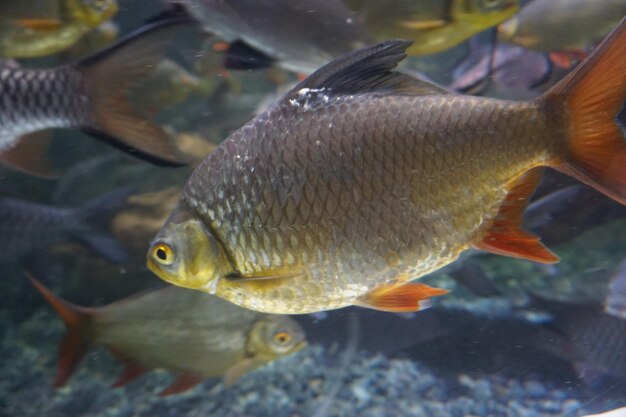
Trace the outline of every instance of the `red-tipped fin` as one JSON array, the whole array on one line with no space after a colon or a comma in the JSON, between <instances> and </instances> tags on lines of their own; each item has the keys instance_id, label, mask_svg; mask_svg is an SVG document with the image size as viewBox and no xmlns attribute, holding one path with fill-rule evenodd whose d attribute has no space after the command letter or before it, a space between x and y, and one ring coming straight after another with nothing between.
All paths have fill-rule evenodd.
<instances>
[{"instance_id":1,"label":"red-tipped fin","mask_svg":"<svg viewBox=\"0 0 626 417\"><path fill-rule=\"evenodd\" d=\"M448 290L432 287L424 284L416 283L407 283L405 284L392 284L378 288L362 297L356 305L382 311L399 313L419 311L430 307L429 299L436 296L440 296L448 293Z\"/></svg>"},{"instance_id":2,"label":"red-tipped fin","mask_svg":"<svg viewBox=\"0 0 626 417\"><path fill-rule=\"evenodd\" d=\"M111 386L113 388L117 388L125 385L135 379L139 377L148 371L146 368L134 362L128 360L124 360L124 367L122 372L118 378Z\"/></svg>"},{"instance_id":3,"label":"red-tipped fin","mask_svg":"<svg viewBox=\"0 0 626 417\"><path fill-rule=\"evenodd\" d=\"M541 243L539 237L522 229L523 214L528 204L529 199L535 190L541 179L543 169L537 168L524 174L512 183L508 193L491 227L481 242L474 244L476 248L496 254L534 261L541 263L557 263L560 259Z\"/></svg>"},{"instance_id":4,"label":"red-tipped fin","mask_svg":"<svg viewBox=\"0 0 626 417\"><path fill-rule=\"evenodd\" d=\"M65 323L67 330L61 343L59 353L57 371L54 383L54 387L59 387L64 385L75 370L81 360L88 350L92 343L90 330L91 318L95 310L74 305L58 297L51 292L37 280L27 273L28 278L34 286L57 312Z\"/></svg>"},{"instance_id":5,"label":"red-tipped fin","mask_svg":"<svg viewBox=\"0 0 626 417\"><path fill-rule=\"evenodd\" d=\"M112 47L103 51L76 64L76 69L83 74L93 120L92 125L82 127L85 131L139 157L161 165L182 165L187 162L181 156L171 137L159 126L140 114L129 102L128 92L142 82L164 57L169 41L182 23L188 23L185 19L152 24L127 37Z\"/></svg>"},{"instance_id":6,"label":"red-tipped fin","mask_svg":"<svg viewBox=\"0 0 626 417\"><path fill-rule=\"evenodd\" d=\"M204 379L200 376L190 373L186 372L177 376L170 386L169 386L158 395L162 397L181 393L190 389L194 387Z\"/></svg>"},{"instance_id":7,"label":"red-tipped fin","mask_svg":"<svg viewBox=\"0 0 626 417\"><path fill-rule=\"evenodd\" d=\"M19 137L15 140L11 148L4 150L0 153L0 163L22 172L32 175L44 178L55 178L60 175L51 167L48 155L48 151L52 138L50 131L40 131Z\"/></svg>"},{"instance_id":8,"label":"red-tipped fin","mask_svg":"<svg viewBox=\"0 0 626 417\"><path fill-rule=\"evenodd\" d=\"M618 26L586 60L564 79L547 92L543 99L547 109L564 106L569 120L566 132L568 144L566 154L554 167L593 187L613 199L626 205L626 142L622 128L616 123L616 118L626 98L626 17Z\"/></svg>"}]
</instances>

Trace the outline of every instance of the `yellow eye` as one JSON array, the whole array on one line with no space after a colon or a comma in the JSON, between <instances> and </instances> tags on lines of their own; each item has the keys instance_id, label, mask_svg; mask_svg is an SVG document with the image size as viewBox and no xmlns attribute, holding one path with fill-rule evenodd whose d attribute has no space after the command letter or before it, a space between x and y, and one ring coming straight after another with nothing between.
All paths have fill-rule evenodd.
<instances>
[{"instance_id":1,"label":"yellow eye","mask_svg":"<svg viewBox=\"0 0 626 417\"><path fill-rule=\"evenodd\" d=\"M159 243L153 247L152 252L152 256L155 261L163 265L171 265L174 261L174 253L172 249L169 245L163 243Z\"/></svg>"},{"instance_id":2,"label":"yellow eye","mask_svg":"<svg viewBox=\"0 0 626 417\"><path fill-rule=\"evenodd\" d=\"M291 336L289 333L285 332L278 332L274 334L273 338L274 342L280 345L284 345L289 343L291 340Z\"/></svg>"}]
</instances>

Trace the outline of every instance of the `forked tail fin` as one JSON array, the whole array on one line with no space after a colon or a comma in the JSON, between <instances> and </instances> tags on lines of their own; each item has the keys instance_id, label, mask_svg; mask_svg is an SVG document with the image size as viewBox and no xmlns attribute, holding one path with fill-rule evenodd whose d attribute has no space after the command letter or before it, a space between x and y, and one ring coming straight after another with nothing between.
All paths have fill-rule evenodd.
<instances>
[{"instance_id":1,"label":"forked tail fin","mask_svg":"<svg viewBox=\"0 0 626 417\"><path fill-rule=\"evenodd\" d=\"M617 124L616 119L626 98L626 17L587 59L577 69L547 92L543 99L549 106L563 101L568 118L568 148L565 157L556 168L595 188L615 200L626 205L626 141L623 129Z\"/></svg>"},{"instance_id":2,"label":"forked tail fin","mask_svg":"<svg viewBox=\"0 0 626 417\"><path fill-rule=\"evenodd\" d=\"M88 308L77 306L66 301L55 295L42 284L28 273L27 275L31 282L34 286L50 304L56 311L65 323L67 330L61 343L59 350L57 371L54 383L55 387L63 386L77 367L79 363L88 350L92 343L92 333L90 327L95 309Z\"/></svg>"},{"instance_id":3,"label":"forked tail fin","mask_svg":"<svg viewBox=\"0 0 626 417\"><path fill-rule=\"evenodd\" d=\"M111 47L75 64L75 68L82 73L90 103L92 125L83 126L83 130L141 158L163 165L182 165L186 162L181 157L173 141L163 129L140 114L131 104L128 98L128 92L146 77L164 57L170 39L182 23L187 23L187 19L154 23L129 36Z\"/></svg>"}]
</instances>

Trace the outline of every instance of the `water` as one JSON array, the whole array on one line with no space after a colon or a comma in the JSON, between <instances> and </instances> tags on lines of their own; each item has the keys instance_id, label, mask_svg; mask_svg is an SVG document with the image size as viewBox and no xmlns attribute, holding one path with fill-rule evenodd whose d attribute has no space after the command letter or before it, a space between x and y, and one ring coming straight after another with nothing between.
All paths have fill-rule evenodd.
<instances>
[{"instance_id":1,"label":"water","mask_svg":"<svg viewBox=\"0 0 626 417\"><path fill-rule=\"evenodd\" d=\"M159 79L133 92L132 103L168 129L192 164L177 168L156 166L126 154L77 130L56 130L49 156L63 174L55 180L39 179L0 166L2 195L53 206L72 207L124 186L133 186L137 193L111 222L110 230L126 249L130 259L114 265L71 238L2 264L3 283L0 295L0 416L363 416L581 416L626 406L625 323L620 318L608 325L603 308L608 288L626 254L626 208L554 171L548 171L532 201L553 197L531 206L525 222L562 260L550 266L487 254L469 255L420 281L452 292L432 301L432 308L418 313L394 314L355 307L292 317L305 329L308 347L247 373L231 386L225 387L218 378L209 378L184 393L162 398L157 395L172 382L177 372L155 369L119 388L110 388L122 371L125 355L114 356L104 345L90 348L64 387L53 388L58 348L65 331L62 321L23 276L27 269L56 294L80 306L102 306L136 293L166 285L145 267L145 254L149 243L176 204L178 193L197 162L222 140L297 82L298 75L275 67L251 71L223 70L217 37L206 36L190 23L179 29L167 56L185 69L165 69ZM409 59L404 69L422 72L439 83L450 84L455 67L470 49L464 42L441 53ZM122 0L113 19L122 35L130 33L164 8L158 3ZM539 94L568 70L560 69L531 90L495 85L496 75L484 93L520 100ZM19 61L25 67L51 67L77 58L68 52ZM30 11L53 9L57 2L29 0ZM490 33L482 33L477 39L478 44L489 45ZM2 237L5 249L15 246L14 236ZM553 193L575 185L565 197ZM168 321L153 334L167 331Z\"/></svg>"}]
</instances>

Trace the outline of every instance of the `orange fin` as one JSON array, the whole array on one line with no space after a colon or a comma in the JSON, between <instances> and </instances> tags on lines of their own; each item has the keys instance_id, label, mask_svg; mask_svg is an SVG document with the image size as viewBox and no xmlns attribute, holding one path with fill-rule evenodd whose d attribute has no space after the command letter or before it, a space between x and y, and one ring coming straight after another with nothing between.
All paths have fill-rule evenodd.
<instances>
[{"instance_id":1,"label":"orange fin","mask_svg":"<svg viewBox=\"0 0 626 417\"><path fill-rule=\"evenodd\" d=\"M122 372L118 378L110 387L114 388L120 387L139 377L148 371L146 368L129 359L124 358L124 357L117 354L112 350L113 353L120 358L124 364L124 367Z\"/></svg>"},{"instance_id":2,"label":"orange fin","mask_svg":"<svg viewBox=\"0 0 626 417\"><path fill-rule=\"evenodd\" d=\"M584 51L570 50L565 51L551 52L548 55L552 63L561 68L565 69L569 69L573 67L577 62L584 60L587 55Z\"/></svg>"},{"instance_id":3,"label":"orange fin","mask_svg":"<svg viewBox=\"0 0 626 417\"><path fill-rule=\"evenodd\" d=\"M13 168L19 171L32 175L45 178L54 178L60 175L50 166L48 156L48 151L52 138L50 131L39 131L26 135L22 136L16 139L12 147L0 153L0 163Z\"/></svg>"},{"instance_id":4,"label":"orange fin","mask_svg":"<svg viewBox=\"0 0 626 417\"><path fill-rule=\"evenodd\" d=\"M167 396L181 393L190 389L194 387L204 379L200 376L190 373L186 372L177 376L175 380L164 390L159 394L159 397L163 397Z\"/></svg>"},{"instance_id":5,"label":"orange fin","mask_svg":"<svg viewBox=\"0 0 626 417\"><path fill-rule=\"evenodd\" d=\"M255 368L254 359L248 358L236 364L227 370L223 378L223 383L225 387L230 387L241 378L241 377Z\"/></svg>"},{"instance_id":6,"label":"orange fin","mask_svg":"<svg viewBox=\"0 0 626 417\"><path fill-rule=\"evenodd\" d=\"M447 290L428 286L428 285L417 283L408 283L404 284L392 284L378 288L362 297L356 305L382 311L399 313L404 312L413 312L422 310L430 307L429 298L446 294L450 291Z\"/></svg>"},{"instance_id":7,"label":"orange fin","mask_svg":"<svg viewBox=\"0 0 626 417\"><path fill-rule=\"evenodd\" d=\"M547 92L543 99L546 109L566 107L569 124L566 132L568 147L565 156L556 162L556 168L593 187L616 201L626 205L626 141L622 128L616 123L616 118L626 99L626 21L625 17L619 25L586 60L564 79Z\"/></svg>"},{"instance_id":8,"label":"orange fin","mask_svg":"<svg viewBox=\"0 0 626 417\"><path fill-rule=\"evenodd\" d=\"M476 248L496 254L529 260L542 263L553 263L558 262L559 258L542 244L539 237L522 229L522 219L530 197L538 185L544 169L536 168L527 172L514 181L491 227L481 242L474 244Z\"/></svg>"},{"instance_id":9,"label":"orange fin","mask_svg":"<svg viewBox=\"0 0 626 417\"><path fill-rule=\"evenodd\" d=\"M64 385L90 347L92 341L88 329L91 323L91 319L96 309L86 308L74 305L58 297L51 292L37 280L27 273L28 278L35 287L57 312L65 323L67 330L65 335L60 345L57 371L54 383L54 387L59 387Z\"/></svg>"},{"instance_id":10,"label":"orange fin","mask_svg":"<svg viewBox=\"0 0 626 417\"><path fill-rule=\"evenodd\" d=\"M56 19L34 18L25 18L21 19L16 19L12 21L16 24L22 27L42 32L53 31L57 30L62 27L62 22Z\"/></svg>"}]
</instances>

